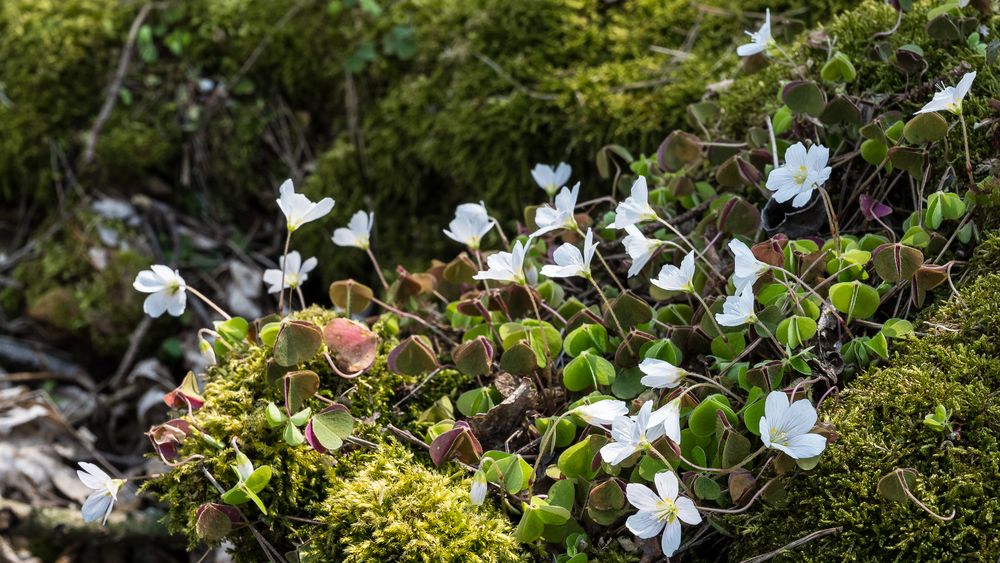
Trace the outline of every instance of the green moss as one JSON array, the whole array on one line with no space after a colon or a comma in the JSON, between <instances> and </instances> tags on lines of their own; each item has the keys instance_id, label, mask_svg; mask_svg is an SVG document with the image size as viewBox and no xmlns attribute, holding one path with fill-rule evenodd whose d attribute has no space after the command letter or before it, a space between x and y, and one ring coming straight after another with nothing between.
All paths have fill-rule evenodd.
<instances>
[{"instance_id":1,"label":"green moss","mask_svg":"<svg viewBox=\"0 0 1000 563\"><path fill-rule=\"evenodd\" d=\"M815 531L842 525L843 532L809 542L785 557L799 561L907 561L996 560L1000 552L1000 404L995 399L1000 380L1000 345L995 336L1000 328L1000 276L994 272L1000 261L1000 235L991 234L979 249L975 260L982 274L932 311L918 329L928 334L907 343L887 366L870 370L841 393L840 400L822 414L837 428L838 440L830 445L817 469L788 482L788 500L781 507L770 506L730 521L738 536L733 548L741 558L769 551ZM892 504L877 494L877 481L897 468L913 468L919 475L913 494L938 514L956 513L954 520L940 523L912 503ZM948 436L926 429L921 420L940 403L954 412L955 436Z\"/></svg>"},{"instance_id":2,"label":"green moss","mask_svg":"<svg viewBox=\"0 0 1000 563\"><path fill-rule=\"evenodd\" d=\"M255 466L270 465L275 473L261 496L269 511L264 520L250 503L241 507L260 533L283 553L307 542L317 561L407 560L514 561L521 556L510 522L492 508L474 509L468 504L468 481L460 476L439 474L417 461L406 449L382 435L378 427L360 421L355 433L380 445L374 451L349 446L332 455L319 454L307 446L288 446L278 430L269 428L263 411L269 401L281 402L281 388L266 381L265 372L269 352L259 347L250 347L209 370L203 393L206 403L189 418L201 431L227 444L234 438ZM194 433L184 441L180 456L203 455L201 462L183 464L146 486L168 506L167 524L171 531L185 535L194 547L198 542L195 515L200 504L219 501L219 495L202 471L202 465L227 489L236 483L230 466L236 456L231 448L219 451ZM385 369L385 354L394 341L385 335L382 324L376 324L375 329L384 336L377 363L367 374L348 382L335 377L321 361L306 365L321 375L321 388L336 397L355 384L358 390L347 395L353 414L360 419L378 412L380 426L390 419L386 405L402 391ZM230 534L236 561L257 561L262 550L248 529ZM313 306L294 316L323 325L336 314ZM288 516L325 522L321 525L289 520Z\"/></svg>"},{"instance_id":3,"label":"green moss","mask_svg":"<svg viewBox=\"0 0 1000 563\"><path fill-rule=\"evenodd\" d=\"M842 93L862 97L867 93L908 93L901 101L903 110L914 111L930 100L940 83L954 85L965 71L979 70L972 95L964 107L970 124L994 113L985 101L1000 94L1000 79L987 69L987 63L962 41L944 45L926 33L927 12L941 3L928 0L915 1L913 10L905 15L896 32L883 38L892 51L904 45L915 45L923 50L928 70L921 76L908 76L890 63L883 62L872 55L873 37L892 28L896 23L898 13L886 3L868 0L857 7L839 14L828 23L819 27L817 32L825 34L838 50L848 55L857 71L857 80L844 86ZM772 113L782 105L778 94L785 81L801 78L780 58L759 73L742 73L731 86L720 93L719 103L723 110L724 129L732 135L743 136L748 127L763 127L765 112ZM819 72L827 57L826 42L821 49L810 46L806 37L800 37L794 46L786 49L808 78L820 81ZM994 156L992 133L986 128L969 132L975 163ZM988 35L992 38L1000 29L1000 17L984 17ZM961 147L961 129L957 127L950 132L949 143L954 147ZM830 97L842 90L828 83L827 90ZM964 159L960 150L949 155L953 162Z\"/></svg>"},{"instance_id":4,"label":"green moss","mask_svg":"<svg viewBox=\"0 0 1000 563\"><path fill-rule=\"evenodd\" d=\"M448 476L432 471L413 461L412 454L400 446L386 446L382 451L355 456L352 462L357 469L349 478L338 478L329 483L333 493L313 510L324 524L307 531L311 553L322 556L323 560L350 562L379 561L494 562L522 560L521 548L511 535L511 524L507 518L493 511L474 508L468 502L468 479L458 476Z\"/></svg>"}]
</instances>

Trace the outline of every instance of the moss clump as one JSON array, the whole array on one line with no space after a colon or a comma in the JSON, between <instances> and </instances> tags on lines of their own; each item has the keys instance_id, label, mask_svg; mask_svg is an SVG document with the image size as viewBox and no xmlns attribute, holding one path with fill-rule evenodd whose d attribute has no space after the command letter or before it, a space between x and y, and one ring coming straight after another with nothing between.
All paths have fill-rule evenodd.
<instances>
[{"instance_id":1,"label":"moss clump","mask_svg":"<svg viewBox=\"0 0 1000 563\"><path fill-rule=\"evenodd\" d=\"M323 560L348 563L374 561L497 562L522 560L523 553L511 534L511 524L507 518L493 511L472 507L467 497L468 479L440 474L414 462L412 454L400 446L386 446L378 452L357 454L352 461L356 468L347 478L337 478L329 484L331 494L313 509L324 525L310 529L307 538L310 542L308 553L322 556Z\"/></svg>"},{"instance_id":2,"label":"moss clump","mask_svg":"<svg viewBox=\"0 0 1000 563\"><path fill-rule=\"evenodd\" d=\"M920 76L908 75L891 64L873 56L873 37L892 28L896 24L898 12L887 3L870 0L842 13L816 30L834 42L836 50L845 53L857 70L857 79L842 88L842 93L870 103L877 103L870 93L901 94L900 102L907 115L918 109L931 99L939 83L954 85L965 71L979 70L971 96L963 107L967 121L974 123L994 113L985 101L1000 94L1000 80L990 71L987 62L962 40L944 45L924 31L928 21L927 13L941 3L928 0L915 1L913 10L904 15L896 32L883 38L891 52L904 45L915 45L923 50L928 69ZM786 64L777 61L760 72L738 76L732 86L720 92L719 103L723 112L723 128L732 135L743 136L749 127L763 127L765 115L783 106L778 94L785 81L802 78ZM827 59L826 41L820 49L815 46L815 34L799 38L794 46L787 49L807 78L823 83L819 74ZM993 132L988 127L970 131L970 143L973 150L973 163L995 157ZM1000 29L1000 17L980 16L988 37L994 37ZM949 143L959 148L962 143L960 127L954 127L949 137ZM964 159L964 152L953 150L948 156L954 163ZM840 91L840 87L826 84L829 98ZM885 111L876 107L875 115Z\"/></svg>"},{"instance_id":3,"label":"moss clump","mask_svg":"<svg viewBox=\"0 0 1000 563\"><path fill-rule=\"evenodd\" d=\"M1000 343L995 336L1000 330L1000 274L995 273L1000 261L1000 236L994 233L985 240L974 260L982 274L932 311L919 329L928 334L907 344L888 366L868 371L841 394L839 402L824 414L838 431L838 440L829 446L820 465L804 477L789 481L787 502L730 521L738 536L733 549L742 557L770 551L817 530L842 526L843 532L809 542L784 558L799 561L912 561L995 560L1000 554L1000 407L995 391L1000 385ZM913 494L938 514L957 513L952 521L939 522L912 503L894 505L877 494L877 480L897 468L913 468L919 475ZM954 437L927 429L921 421L940 403L953 412Z\"/></svg>"},{"instance_id":4,"label":"moss clump","mask_svg":"<svg viewBox=\"0 0 1000 563\"><path fill-rule=\"evenodd\" d=\"M282 439L281 430L269 427L264 411L269 401L282 402L282 388L267 381L266 373L270 350L251 345L208 370L203 394L206 403L187 418L202 432L228 445L233 438L255 466L270 465L274 475L260 496L269 509L265 519L251 503L240 507L266 540L284 553L306 545L314 561L406 560L515 561L521 556L509 521L493 509L473 509L468 503L468 483L460 477L440 474L422 464L402 447L384 436L380 428L359 421L355 433L378 444L376 450L358 449L350 444L332 455L320 454L306 445L290 446ZM201 468L207 471L225 488L235 485L233 448L218 449L195 432L184 440L179 457L204 456L200 461L184 463L146 486L168 506L167 524L171 532L185 535L192 546L197 545L196 516L198 507L205 502L220 502L220 496ZM336 398L356 384L357 390L347 396L353 414L360 420L378 413L378 424L393 419L388 408L402 391L402 381L385 368L385 356L395 343L384 320L373 327L383 340L376 363L365 375L349 381L336 378L322 360L303 365L320 375L322 391ZM262 557L261 546L246 528L230 533L235 561L257 561ZM293 316L322 325L335 317L336 313L315 306ZM307 524L287 517L324 521L324 525ZM314 399L311 405L314 411L324 406Z\"/></svg>"}]
</instances>

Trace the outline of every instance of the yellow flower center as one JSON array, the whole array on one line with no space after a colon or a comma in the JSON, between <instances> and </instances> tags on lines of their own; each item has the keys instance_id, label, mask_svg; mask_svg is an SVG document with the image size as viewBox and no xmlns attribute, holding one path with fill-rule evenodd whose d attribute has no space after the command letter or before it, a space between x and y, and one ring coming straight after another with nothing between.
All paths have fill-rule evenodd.
<instances>
[{"instance_id":1,"label":"yellow flower center","mask_svg":"<svg viewBox=\"0 0 1000 563\"><path fill-rule=\"evenodd\" d=\"M793 178L796 183L801 185L805 183L808 177L808 168L804 165L800 165L799 169L793 176Z\"/></svg>"},{"instance_id":2,"label":"yellow flower center","mask_svg":"<svg viewBox=\"0 0 1000 563\"><path fill-rule=\"evenodd\" d=\"M771 442L781 445L788 446L788 441L787 432L781 431L776 427L771 426L770 433Z\"/></svg>"},{"instance_id":3,"label":"yellow flower center","mask_svg":"<svg viewBox=\"0 0 1000 563\"><path fill-rule=\"evenodd\" d=\"M677 506L673 501L666 499L662 499L657 505L655 513L657 519L662 522L671 523L677 518L678 510Z\"/></svg>"}]
</instances>

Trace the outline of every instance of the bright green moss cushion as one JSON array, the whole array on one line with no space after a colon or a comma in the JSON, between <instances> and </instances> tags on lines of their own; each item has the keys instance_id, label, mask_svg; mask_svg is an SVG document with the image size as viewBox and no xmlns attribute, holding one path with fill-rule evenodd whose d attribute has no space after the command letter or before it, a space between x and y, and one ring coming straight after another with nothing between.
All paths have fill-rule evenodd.
<instances>
[{"instance_id":1,"label":"bright green moss cushion","mask_svg":"<svg viewBox=\"0 0 1000 563\"><path fill-rule=\"evenodd\" d=\"M836 428L837 440L829 446L817 468L789 482L786 502L781 506L770 506L730 520L729 526L736 534L733 548L740 559L774 550L812 532L842 526L843 532L811 541L778 560L801 561L995 561L1000 554L1000 380L1000 236L994 233L981 245L974 260L974 272L980 275L930 312L915 328L924 335L907 343L887 366L870 370L847 385L836 402L820 411ZM913 468L919 476L913 494L936 513L947 516L954 509L955 519L941 523L912 503L898 504L885 500L877 491L877 481L897 468ZM921 420L941 403L953 412L954 437L928 429Z\"/></svg>"}]
</instances>

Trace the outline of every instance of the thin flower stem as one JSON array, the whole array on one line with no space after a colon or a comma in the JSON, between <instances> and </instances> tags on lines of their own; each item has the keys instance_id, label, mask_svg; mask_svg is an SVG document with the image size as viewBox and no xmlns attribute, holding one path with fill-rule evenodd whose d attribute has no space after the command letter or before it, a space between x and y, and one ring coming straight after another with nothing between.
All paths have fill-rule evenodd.
<instances>
[{"instance_id":1,"label":"thin flower stem","mask_svg":"<svg viewBox=\"0 0 1000 563\"><path fill-rule=\"evenodd\" d=\"M303 310L307 308L308 306L304 298L304 296L301 289L301 286L297 286L296 285L295 290L299 298L302 309Z\"/></svg>"},{"instance_id":2,"label":"thin flower stem","mask_svg":"<svg viewBox=\"0 0 1000 563\"><path fill-rule=\"evenodd\" d=\"M501 226L499 221L492 217L490 217L496 227L499 236L502 244L505 250L510 251L510 245L509 241L504 232Z\"/></svg>"},{"instance_id":3,"label":"thin flower stem","mask_svg":"<svg viewBox=\"0 0 1000 563\"><path fill-rule=\"evenodd\" d=\"M455 340L450 337L437 327L417 315L403 311L384 302L376 298L372 298L372 301L381 307L399 316L411 319L428 328L452 344L456 344Z\"/></svg>"},{"instance_id":4,"label":"thin flower stem","mask_svg":"<svg viewBox=\"0 0 1000 563\"><path fill-rule=\"evenodd\" d=\"M716 269L714 265L704 257L703 253L696 248L691 241L691 240L684 235L675 227L670 223L657 215L657 221L663 225L687 244L690 249L701 261L705 263L716 277L721 280L727 279Z\"/></svg>"},{"instance_id":5,"label":"thin flower stem","mask_svg":"<svg viewBox=\"0 0 1000 563\"><path fill-rule=\"evenodd\" d=\"M364 249L374 266L377 275L384 289L388 292L389 286L382 272L381 268L377 259L374 254L368 245Z\"/></svg>"},{"instance_id":6,"label":"thin flower stem","mask_svg":"<svg viewBox=\"0 0 1000 563\"><path fill-rule=\"evenodd\" d=\"M291 233L292 235L292 230L288 228L287 232L284 247L282 262L282 274L279 292L279 305L278 303L279 314L284 314L284 292L287 262L287 256L289 252Z\"/></svg>"},{"instance_id":7,"label":"thin flower stem","mask_svg":"<svg viewBox=\"0 0 1000 563\"><path fill-rule=\"evenodd\" d=\"M478 267L480 271L483 271L483 264L481 250L478 247L474 249ZM498 299L500 306L508 320L509 321L513 321L506 305L502 299ZM488 297L491 295L491 289L487 280L480 280L482 281Z\"/></svg>"},{"instance_id":8,"label":"thin flower stem","mask_svg":"<svg viewBox=\"0 0 1000 563\"><path fill-rule=\"evenodd\" d=\"M956 514L956 510L953 508L951 514L947 517L939 515L928 507L922 502L915 497L909 489L905 482L901 472L897 472L897 478L899 481L902 489L905 494L909 498L921 508L934 518L942 522L946 522L955 518Z\"/></svg>"},{"instance_id":9,"label":"thin flower stem","mask_svg":"<svg viewBox=\"0 0 1000 563\"><path fill-rule=\"evenodd\" d=\"M229 321L232 317L222 309L206 296L199 291L189 286L185 289L200 299L225 319Z\"/></svg>"},{"instance_id":10,"label":"thin flower stem","mask_svg":"<svg viewBox=\"0 0 1000 563\"><path fill-rule=\"evenodd\" d=\"M965 154L966 170L969 177L970 189L975 193L977 190L972 167L967 128L963 113L959 112L959 118L962 129Z\"/></svg>"},{"instance_id":11,"label":"thin flower stem","mask_svg":"<svg viewBox=\"0 0 1000 563\"><path fill-rule=\"evenodd\" d=\"M682 462L698 471L703 471L711 473L724 474L730 474L741 468L754 459L762 452L766 451L767 447L762 447L751 454L739 463L731 467L722 469L702 467L688 460L681 455L679 458Z\"/></svg>"},{"instance_id":12,"label":"thin flower stem","mask_svg":"<svg viewBox=\"0 0 1000 563\"><path fill-rule=\"evenodd\" d=\"M707 304L697 291L692 290L691 293L704 309L707 316L718 333L723 337L723 341L727 343L729 342L727 334L721 328Z\"/></svg>"},{"instance_id":13,"label":"thin flower stem","mask_svg":"<svg viewBox=\"0 0 1000 563\"><path fill-rule=\"evenodd\" d=\"M685 376L700 380L720 390L741 404L744 400L728 389L710 377L695 373L685 371Z\"/></svg>"},{"instance_id":14,"label":"thin flower stem","mask_svg":"<svg viewBox=\"0 0 1000 563\"><path fill-rule=\"evenodd\" d=\"M619 333L629 348L629 351L632 352L631 343L627 340L627 336L617 316L603 292L592 276L585 276L588 281L592 284L614 322Z\"/></svg>"},{"instance_id":15,"label":"thin flower stem","mask_svg":"<svg viewBox=\"0 0 1000 563\"><path fill-rule=\"evenodd\" d=\"M621 292L625 292L626 289L618 277L612 270L600 251L599 248L595 248L595 254L607 272ZM586 236L581 230L578 225L574 227L576 233L581 236Z\"/></svg>"},{"instance_id":16,"label":"thin flower stem","mask_svg":"<svg viewBox=\"0 0 1000 563\"><path fill-rule=\"evenodd\" d=\"M840 235L835 212L833 208L832 201L824 188L820 187L818 189L823 200L832 236L834 237L835 254L838 258L841 254Z\"/></svg>"},{"instance_id":17,"label":"thin flower stem","mask_svg":"<svg viewBox=\"0 0 1000 563\"><path fill-rule=\"evenodd\" d=\"M719 509L700 506L695 507L700 511L709 513L728 514L738 514L744 512L749 509L758 498L763 494L770 484L776 481L780 477L775 477L764 484L744 506L736 509Z\"/></svg>"},{"instance_id":18,"label":"thin flower stem","mask_svg":"<svg viewBox=\"0 0 1000 563\"><path fill-rule=\"evenodd\" d=\"M651 453L664 464L668 469L666 470L673 470L673 466L656 447L650 446L647 450L647 452ZM694 492L683 479L678 479L678 481L684 488L688 496L694 496Z\"/></svg>"}]
</instances>

